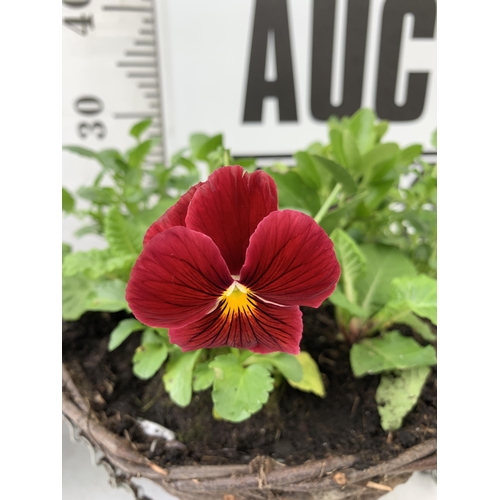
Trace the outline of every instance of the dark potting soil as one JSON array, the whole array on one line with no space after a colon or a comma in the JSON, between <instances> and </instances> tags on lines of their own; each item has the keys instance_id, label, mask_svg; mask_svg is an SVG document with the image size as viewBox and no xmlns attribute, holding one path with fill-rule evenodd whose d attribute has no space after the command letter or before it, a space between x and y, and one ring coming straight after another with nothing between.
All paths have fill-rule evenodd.
<instances>
[{"instance_id":1,"label":"dark potting soil","mask_svg":"<svg viewBox=\"0 0 500 500\"><path fill-rule=\"evenodd\" d=\"M436 369L432 370L417 404L405 419L402 429L389 434L382 430L375 400L379 376L354 377L350 368L348 346L337 338L332 306L324 306L319 309L303 308L304 332L301 345L318 363L327 392L325 399L294 389L284 382L272 392L269 401L262 410L247 420L237 424L213 419L210 390L193 394L193 400L187 408L180 408L171 402L164 390L160 372L148 381L139 380L132 374L131 359L140 339L140 333L133 334L119 347L109 354L107 347L110 332L125 315L121 313L86 313L78 322L63 322L63 361L83 395L88 398L94 412L110 430L131 440L139 451L162 466L194 464L213 465L248 462L257 455L266 455L289 465L299 464L310 459L320 459L330 455L359 453L362 457L355 468L364 468L397 455L403 450L436 436ZM181 444L173 447L145 435L136 424L136 416L153 421L173 430Z\"/></svg>"}]
</instances>

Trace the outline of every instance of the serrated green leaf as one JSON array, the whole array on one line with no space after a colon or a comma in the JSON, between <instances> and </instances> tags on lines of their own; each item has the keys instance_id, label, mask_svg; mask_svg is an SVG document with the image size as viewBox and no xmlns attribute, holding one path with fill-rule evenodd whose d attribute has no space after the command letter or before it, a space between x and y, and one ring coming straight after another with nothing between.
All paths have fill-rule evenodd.
<instances>
[{"instance_id":1,"label":"serrated green leaf","mask_svg":"<svg viewBox=\"0 0 500 500\"><path fill-rule=\"evenodd\" d=\"M414 266L404 253L397 249L383 245L370 244L360 245L361 250L365 256L367 266L365 275L358 278L356 285L356 289L358 296L358 303L364 309L368 311L372 314L384 306L389 300L392 288L391 283L394 278L409 276L415 276L417 273Z\"/></svg>"},{"instance_id":2,"label":"serrated green leaf","mask_svg":"<svg viewBox=\"0 0 500 500\"><path fill-rule=\"evenodd\" d=\"M129 319L125 319L119 322L119 324L112 330L108 344L108 351L112 351L120 345L129 337L131 333L144 329L145 325L135 319L131 318Z\"/></svg>"},{"instance_id":3,"label":"serrated green leaf","mask_svg":"<svg viewBox=\"0 0 500 500\"><path fill-rule=\"evenodd\" d=\"M259 364L255 364L245 367L240 364L238 358L231 354L217 356L210 364L215 373L212 395L215 409L221 417L232 422L239 422L245 420L262 408L269 398L269 394L273 387L273 380L268 370Z\"/></svg>"},{"instance_id":4,"label":"serrated green leaf","mask_svg":"<svg viewBox=\"0 0 500 500\"><path fill-rule=\"evenodd\" d=\"M166 345L152 343L154 344L141 344L136 350L132 359L133 366L132 371L139 378L145 380L151 378L161 367L167 358L168 354L168 350Z\"/></svg>"},{"instance_id":5,"label":"serrated green leaf","mask_svg":"<svg viewBox=\"0 0 500 500\"><path fill-rule=\"evenodd\" d=\"M87 302L89 295L93 292L94 282L82 275L77 275L69 277L62 277L62 319L69 321L77 321L83 313L87 310Z\"/></svg>"},{"instance_id":6,"label":"serrated green leaf","mask_svg":"<svg viewBox=\"0 0 500 500\"><path fill-rule=\"evenodd\" d=\"M350 354L351 367L355 376L360 377L367 374L374 374L397 369L402 369L411 368L419 366L430 366L436 364L436 355L434 347L429 345L422 347L415 339L401 335L398 331L392 331L384 334L380 337L365 339L351 347Z\"/></svg>"},{"instance_id":7,"label":"serrated green leaf","mask_svg":"<svg viewBox=\"0 0 500 500\"><path fill-rule=\"evenodd\" d=\"M62 209L64 212L69 213L73 211L75 205L75 201L73 197L70 193L69 191L64 188L62 188Z\"/></svg>"},{"instance_id":8,"label":"serrated green leaf","mask_svg":"<svg viewBox=\"0 0 500 500\"><path fill-rule=\"evenodd\" d=\"M196 365L193 374L193 389L196 393L207 389L213 384L214 378L214 369L209 366L210 362L211 361L207 361Z\"/></svg>"},{"instance_id":9,"label":"serrated green leaf","mask_svg":"<svg viewBox=\"0 0 500 500\"><path fill-rule=\"evenodd\" d=\"M63 276L72 276L76 274L83 273L91 279L97 279L109 273L119 270L124 270L129 269L136 259L136 255L125 255L117 257L113 256L110 249L97 250L96 248L85 252L77 252L67 255L63 262Z\"/></svg>"},{"instance_id":10,"label":"serrated green leaf","mask_svg":"<svg viewBox=\"0 0 500 500\"><path fill-rule=\"evenodd\" d=\"M181 407L186 407L191 402L192 390L193 369L200 356L203 351L201 350L192 351L183 353L180 350L173 353L167 364L166 370L163 379L165 389L174 403Z\"/></svg>"},{"instance_id":11,"label":"serrated green leaf","mask_svg":"<svg viewBox=\"0 0 500 500\"><path fill-rule=\"evenodd\" d=\"M340 165L333 161L323 157L315 155L310 155L314 162L318 162L330 172L337 182L341 183L346 194L350 196L355 194L357 190L357 185L347 170Z\"/></svg>"},{"instance_id":12,"label":"serrated green leaf","mask_svg":"<svg viewBox=\"0 0 500 500\"><path fill-rule=\"evenodd\" d=\"M112 207L109 211L104 221L105 231L105 235L113 255L118 256L139 255L142 249L142 241L145 233L128 220L122 215L117 207Z\"/></svg>"},{"instance_id":13,"label":"serrated green leaf","mask_svg":"<svg viewBox=\"0 0 500 500\"><path fill-rule=\"evenodd\" d=\"M259 354L255 354L245 359L244 365L258 363L269 366L272 371L273 367L279 370L285 378L298 383L302 380L303 374L301 366L296 357L290 354L279 352L280 353L264 354L266 355Z\"/></svg>"},{"instance_id":14,"label":"serrated green leaf","mask_svg":"<svg viewBox=\"0 0 500 500\"><path fill-rule=\"evenodd\" d=\"M87 310L112 312L116 312L122 310L128 310L128 305L125 299L125 293L126 283L120 280L117 279L113 280L101 282L96 285L93 292L88 297L86 305Z\"/></svg>"},{"instance_id":15,"label":"serrated green leaf","mask_svg":"<svg viewBox=\"0 0 500 500\"><path fill-rule=\"evenodd\" d=\"M382 428L386 431L393 431L399 429L403 422L404 417L413 409L419 397L426 380L430 372L430 368L426 366L422 366L403 370L396 374L383 374L375 396L381 421Z\"/></svg>"},{"instance_id":16,"label":"serrated green leaf","mask_svg":"<svg viewBox=\"0 0 500 500\"><path fill-rule=\"evenodd\" d=\"M368 317L368 312L362 309L361 307L354 303L350 302L342 292L338 286L333 293L329 298L329 301L336 306L347 311L352 315L363 319Z\"/></svg>"},{"instance_id":17,"label":"serrated green leaf","mask_svg":"<svg viewBox=\"0 0 500 500\"><path fill-rule=\"evenodd\" d=\"M295 382L287 378L289 384L293 387L306 392L311 392L323 398L327 395L325 389L322 379L321 374L317 365L313 358L305 351L301 351L296 357L302 368L303 374L303 379L299 382Z\"/></svg>"},{"instance_id":18,"label":"serrated green leaf","mask_svg":"<svg viewBox=\"0 0 500 500\"><path fill-rule=\"evenodd\" d=\"M357 305L357 297L355 285L358 279L366 274L366 260L364 255L356 243L346 232L338 228L331 233L330 237L334 244L334 249L342 271L340 279L344 293L348 301Z\"/></svg>"},{"instance_id":19,"label":"serrated green leaf","mask_svg":"<svg viewBox=\"0 0 500 500\"><path fill-rule=\"evenodd\" d=\"M140 139L141 135L150 127L152 123L152 118L148 118L135 124L130 130L129 134L134 137L138 139Z\"/></svg>"},{"instance_id":20,"label":"serrated green leaf","mask_svg":"<svg viewBox=\"0 0 500 500\"><path fill-rule=\"evenodd\" d=\"M374 146L376 138L375 125L375 114L371 109L361 108L351 117L349 124L348 129L355 139L360 153L363 154L370 150Z\"/></svg>"},{"instance_id":21,"label":"serrated green leaf","mask_svg":"<svg viewBox=\"0 0 500 500\"><path fill-rule=\"evenodd\" d=\"M394 279L392 283L392 300L395 302L406 302L411 310L416 315L430 319L435 324L437 324L437 280L425 275L419 275L415 277L406 277Z\"/></svg>"}]
</instances>

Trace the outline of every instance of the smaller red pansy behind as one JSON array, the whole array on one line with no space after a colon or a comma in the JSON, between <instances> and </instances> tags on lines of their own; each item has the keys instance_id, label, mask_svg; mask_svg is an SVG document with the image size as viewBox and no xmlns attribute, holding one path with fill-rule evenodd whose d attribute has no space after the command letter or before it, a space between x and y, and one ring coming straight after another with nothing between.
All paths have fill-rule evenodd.
<instances>
[{"instance_id":1,"label":"smaller red pansy behind","mask_svg":"<svg viewBox=\"0 0 500 500\"><path fill-rule=\"evenodd\" d=\"M340 276L340 268L330 238L312 218L300 212L291 210L278 211L276 184L270 176L260 170L249 175L241 166L219 167L205 182L195 185L147 231L142 252L132 270L126 293L127 302L137 319L150 326L168 328L171 342L179 345L183 351L205 348L228 346L264 353L280 351L298 355L302 329L300 305L318 307L334 290Z\"/></svg>"}]
</instances>

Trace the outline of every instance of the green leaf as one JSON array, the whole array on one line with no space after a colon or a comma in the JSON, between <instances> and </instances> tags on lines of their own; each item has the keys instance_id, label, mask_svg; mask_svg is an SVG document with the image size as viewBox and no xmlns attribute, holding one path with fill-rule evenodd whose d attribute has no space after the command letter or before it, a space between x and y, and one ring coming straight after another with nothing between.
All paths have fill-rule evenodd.
<instances>
[{"instance_id":1,"label":"green leaf","mask_svg":"<svg viewBox=\"0 0 500 500\"><path fill-rule=\"evenodd\" d=\"M64 146L63 149L74 153L84 157L91 158L96 158L96 153L88 148L84 148L79 146L74 146L68 145L70 146Z\"/></svg>"},{"instance_id":2,"label":"green leaf","mask_svg":"<svg viewBox=\"0 0 500 500\"><path fill-rule=\"evenodd\" d=\"M331 153L333 157L340 165L345 166L347 162L344 155L342 143L342 128L339 124L339 128L332 128L329 133L331 150Z\"/></svg>"},{"instance_id":3,"label":"green leaf","mask_svg":"<svg viewBox=\"0 0 500 500\"><path fill-rule=\"evenodd\" d=\"M93 249L88 251L71 253L65 257L62 268L63 276L72 276L76 274L83 273L91 279L97 279L105 275L116 271L129 270L131 266L135 261L137 257L135 254L131 255L126 255L114 257L109 249L99 250Z\"/></svg>"},{"instance_id":4,"label":"green leaf","mask_svg":"<svg viewBox=\"0 0 500 500\"><path fill-rule=\"evenodd\" d=\"M72 249L70 245L65 243L62 243L62 258L64 262L65 257L70 254Z\"/></svg>"},{"instance_id":5,"label":"green leaf","mask_svg":"<svg viewBox=\"0 0 500 500\"><path fill-rule=\"evenodd\" d=\"M382 245L370 244L360 245L361 250L365 256L366 262L366 274L357 279L356 288L360 306L371 314L378 310L388 302L391 292L391 283L394 278L409 276L415 276L417 273L414 266L404 253L397 249Z\"/></svg>"},{"instance_id":6,"label":"green leaf","mask_svg":"<svg viewBox=\"0 0 500 500\"><path fill-rule=\"evenodd\" d=\"M348 129L355 139L360 153L363 154L370 150L374 146L376 138L375 125L375 114L371 109L361 108L351 117Z\"/></svg>"},{"instance_id":7,"label":"green leaf","mask_svg":"<svg viewBox=\"0 0 500 500\"><path fill-rule=\"evenodd\" d=\"M322 219L320 224L323 229L329 234L338 226L343 217L347 217L358 207L363 200L367 196L368 192L364 192L358 194L350 199L346 202L342 206L331 211L326 215Z\"/></svg>"},{"instance_id":8,"label":"green leaf","mask_svg":"<svg viewBox=\"0 0 500 500\"><path fill-rule=\"evenodd\" d=\"M423 339L427 341L432 342L436 341L436 336L431 330L428 324L420 319L412 313L410 313L403 317L399 319L399 323L405 324L413 329L415 333L419 334Z\"/></svg>"},{"instance_id":9,"label":"green leaf","mask_svg":"<svg viewBox=\"0 0 500 500\"><path fill-rule=\"evenodd\" d=\"M98 311L116 312L122 310L128 310L128 305L125 299L125 293L126 283L120 280L116 279L97 283L94 290L90 295L87 300L86 306L87 310Z\"/></svg>"},{"instance_id":10,"label":"green leaf","mask_svg":"<svg viewBox=\"0 0 500 500\"><path fill-rule=\"evenodd\" d=\"M168 354L168 350L166 345L153 343L154 344L141 344L136 350L132 359L133 367L132 372L139 378L145 380L151 378L161 367L167 358Z\"/></svg>"},{"instance_id":11,"label":"green leaf","mask_svg":"<svg viewBox=\"0 0 500 500\"><path fill-rule=\"evenodd\" d=\"M353 136L350 131L346 129L342 133L342 146L346 163L347 169L353 171L358 171L361 157L355 140Z\"/></svg>"},{"instance_id":12,"label":"green leaf","mask_svg":"<svg viewBox=\"0 0 500 500\"><path fill-rule=\"evenodd\" d=\"M338 228L331 233L330 237L333 242L336 255L339 261L342 272L341 275L341 281L344 293L348 301L357 305L357 296L355 288L356 281L366 273L366 260L364 255L356 243L346 232Z\"/></svg>"},{"instance_id":13,"label":"green leaf","mask_svg":"<svg viewBox=\"0 0 500 500\"><path fill-rule=\"evenodd\" d=\"M308 187L294 170L288 170L283 174L275 172L267 168L266 171L276 182L279 194L279 202L281 208L302 208L307 210L311 214L315 215L321 207L321 203L317 191Z\"/></svg>"},{"instance_id":14,"label":"green leaf","mask_svg":"<svg viewBox=\"0 0 500 500\"><path fill-rule=\"evenodd\" d=\"M203 351L201 350L192 351L183 353L180 350L173 353L167 364L166 370L163 379L165 389L174 403L181 407L187 407L191 401L193 381L192 383L194 366Z\"/></svg>"},{"instance_id":15,"label":"green leaf","mask_svg":"<svg viewBox=\"0 0 500 500\"><path fill-rule=\"evenodd\" d=\"M404 417L413 409L419 397L426 380L430 372L430 368L426 366L421 366L404 370L396 374L383 374L375 396L381 421L382 428L386 431L393 431L399 429L402 425Z\"/></svg>"},{"instance_id":16,"label":"green leaf","mask_svg":"<svg viewBox=\"0 0 500 500\"><path fill-rule=\"evenodd\" d=\"M200 160L207 161L209 153L215 150L220 146L222 146L223 138L221 134L219 134L212 137L207 140L197 148L196 152L193 151L193 155Z\"/></svg>"},{"instance_id":17,"label":"green leaf","mask_svg":"<svg viewBox=\"0 0 500 500\"><path fill-rule=\"evenodd\" d=\"M429 345L422 347L415 339L401 335L398 331L392 331L384 334L380 337L365 339L351 347L350 354L351 367L355 376L359 377L369 374L374 374L390 370L411 368L419 366L430 366L436 364L436 355L434 347Z\"/></svg>"},{"instance_id":18,"label":"green leaf","mask_svg":"<svg viewBox=\"0 0 500 500\"><path fill-rule=\"evenodd\" d=\"M221 417L232 422L239 422L248 418L262 408L269 398L269 393L273 388L273 380L268 370L260 364L255 364L245 367L240 364L238 358L231 354L217 356L209 365L215 370L215 377L212 394L215 410Z\"/></svg>"},{"instance_id":19,"label":"green leaf","mask_svg":"<svg viewBox=\"0 0 500 500\"><path fill-rule=\"evenodd\" d=\"M387 131L389 125L388 121L383 120L378 123L375 127L376 138L376 142L380 142L380 141Z\"/></svg>"},{"instance_id":20,"label":"green leaf","mask_svg":"<svg viewBox=\"0 0 500 500\"><path fill-rule=\"evenodd\" d=\"M193 377L193 389L196 393L207 389L213 384L214 378L214 369L209 366L210 361L206 361L197 365L194 370Z\"/></svg>"},{"instance_id":21,"label":"green leaf","mask_svg":"<svg viewBox=\"0 0 500 500\"><path fill-rule=\"evenodd\" d=\"M412 278L395 278L392 283L393 291L392 300L395 302L406 302L411 310L416 315L430 319L435 324L437 324L437 280L424 275L420 275Z\"/></svg>"},{"instance_id":22,"label":"green leaf","mask_svg":"<svg viewBox=\"0 0 500 500\"><path fill-rule=\"evenodd\" d=\"M359 171L369 178L371 175L370 173L376 166L386 162L395 161L399 151L399 146L395 143L384 143L376 146L361 157Z\"/></svg>"},{"instance_id":23,"label":"green leaf","mask_svg":"<svg viewBox=\"0 0 500 500\"><path fill-rule=\"evenodd\" d=\"M437 128L436 131L435 129L431 135L431 141L430 139L431 145L435 148L433 149L437 149Z\"/></svg>"},{"instance_id":24,"label":"green leaf","mask_svg":"<svg viewBox=\"0 0 500 500\"><path fill-rule=\"evenodd\" d=\"M397 183L397 179L382 181L376 184L372 184L369 190L368 195L364 201L364 204L369 212L375 210L386 197L387 194L393 186Z\"/></svg>"},{"instance_id":25,"label":"green leaf","mask_svg":"<svg viewBox=\"0 0 500 500\"><path fill-rule=\"evenodd\" d=\"M315 155L311 155L311 157L314 161L318 162L324 167L332 174L336 181L342 184L344 192L348 195L354 195L357 190L357 185L349 173L340 165L333 161L323 157Z\"/></svg>"},{"instance_id":26,"label":"green leaf","mask_svg":"<svg viewBox=\"0 0 500 500\"><path fill-rule=\"evenodd\" d=\"M395 323L403 323L407 324L408 317L413 315L407 303L399 301L398 302L390 301L370 319L371 327L370 332L373 332L377 330L385 330L390 327Z\"/></svg>"},{"instance_id":27,"label":"green leaf","mask_svg":"<svg viewBox=\"0 0 500 500\"><path fill-rule=\"evenodd\" d=\"M90 201L96 204L101 205L110 205L116 202L118 199L117 195L113 188L109 187L98 187L82 187L77 190L77 195L82 198Z\"/></svg>"},{"instance_id":28,"label":"green leaf","mask_svg":"<svg viewBox=\"0 0 500 500\"><path fill-rule=\"evenodd\" d=\"M329 298L329 301L336 306L347 311L352 315L363 319L368 317L368 312L366 311L356 304L349 301L346 297L341 291L338 285L336 289L333 293Z\"/></svg>"},{"instance_id":29,"label":"green leaf","mask_svg":"<svg viewBox=\"0 0 500 500\"><path fill-rule=\"evenodd\" d=\"M134 125L130 130L129 134L139 140L141 135L150 127L152 123L152 118L148 118Z\"/></svg>"},{"instance_id":30,"label":"green leaf","mask_svg":"<svg viewBox=\"0 0 500 500\"><path fill-rule=\"evenodd\" d=\"M75 205L75 201L72 195L64 188L62 188L62 209L64 212L69 213L73 211Z\"/></svg>"},{"instance_id":31,"label":"green leaf","mask_svg":"<svg viewBox=\"0 0 500 500\"><path fill-rule=\"evenodd\" d=\"M125 319L119 322L119 324L112 330L108 344L108 351L112 351L120 345L129 337L131 333L144 329L145 325L135 319L131 318L129 319Z\"/></svg>"},{"instance_id":32,"label":"green leaf","mask_svg":"<svg viewBox=\"0 0 500 500\"><path fill-rule=\"evenodd\" d=\"M152 138L141 143L130 151L128 160L129 164L132 168L136 168L140 166L143 162L146 157L150 152L155 142Z\"/></svg>"},{"instance_id":33,"label":"green leaf","mask_svg":"<svg viewBox=\"0 0 500 500\"><path fill-rule=\"evenodd\" d=\"M300 382L295 382L287 378L289 384L295 388L307 392L311 392L323 398L326 396L326 392L318 366L312 357L305 351L301 351L296 357L302 367L303 377Z\"/></svg>"},{"instance_id":34,"label":"green leaf","mask_svg":"<svg viewBox=\"0 0 500 500\"><path fill-rule=\"evenodd\" d=\"M62 277L62 318L67 321L77 321L83 313L87 310L87 300L93 289L94 283L84 276L82 274L69 277Z\"/></svg>"},{"instance_id":35,"label":"green leaf","mask_svg":"<svg viewBox=\"0 0 500 500\"><path fill-rule=\"evenodd\" d=\"M309 154L304 152L298 152L293 155L296 161L297 167L296 171L303 181L309 188L317 190L321 189L322 183L322 179L321 179L313 161Z\"/></svg>"},{"instance_id":36,"label":"green leaf","mask_svg":"<svg viewBox=\"0 0 500 500\"><path fill-rule=\"evenodd\" d=\"M243 361L245 365L250 364L259 363L270 364L281 372L284 376L287 379L297 383L301 381L303 377L302 367L296 357L290 354L279 352L281 353L264 354L266 355L256 354L252 355Z\"/></svg>"},{"instance_id":37,"label":"green leaf","mask_svg":"<svg viewBox=\"0 0 500 500\"><path fill-rule=\"evenodd\" d=\"M117 207L112 207L109 211L104 221L105 231L105 235L111 250L115 256L121 256L138 255L142 249L142 241L145 233L128 220L122 215Z\"/></svg>"},{"instance_id":38,"label":"green leaf","mask_svg":"<svg viewBox=\"0 0 500 500\"><path fill-rule=\"evenodd\" d=\"M422 145L412 145L408 147L401 151L398 159L398 163L402 165L407 166L415 162L416 158L420 156L422 152Z\"/></svg>"}]
</instances>

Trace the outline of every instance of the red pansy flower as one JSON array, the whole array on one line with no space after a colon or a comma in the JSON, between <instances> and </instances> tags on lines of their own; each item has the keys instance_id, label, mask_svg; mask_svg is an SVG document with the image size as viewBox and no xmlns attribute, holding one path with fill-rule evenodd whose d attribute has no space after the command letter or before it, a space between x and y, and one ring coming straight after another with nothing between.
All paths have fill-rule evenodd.
<instances>
[{"instance_id":1,"label":"red pansy flower","mask_svg":"<svg viewBox=\"0 0 500 500\"><path fill-rule=\"evenodd\" d=\"M126 293L126 299L136 318L148 326L169 328L170 340L185 351L226 346L248 349L256 353L285 352L298 355L302 329L302 314L298 305L318 307L334 290L340 275L340 267L335 255L332 242L324 231L311 217L294 210L278 211L277 187L269 175L261 171L249 174L239 165L218 168L207 180L194 186L172 207L148 229L144 239L144 248L132 270Z\"/></svg>"}]
</instances>

